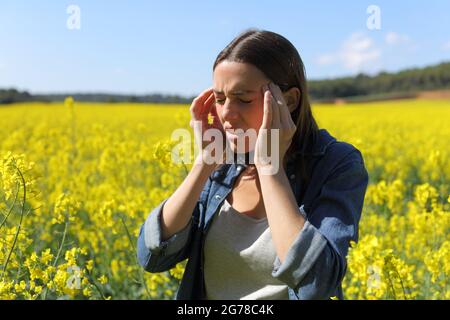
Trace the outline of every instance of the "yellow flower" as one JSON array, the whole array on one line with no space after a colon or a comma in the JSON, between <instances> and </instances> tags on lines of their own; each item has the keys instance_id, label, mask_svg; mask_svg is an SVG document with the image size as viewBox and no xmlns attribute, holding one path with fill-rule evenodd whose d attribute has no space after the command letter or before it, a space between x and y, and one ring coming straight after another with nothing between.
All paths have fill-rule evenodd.
<instances>
[{"instance_id":1,"label":"yellow flower","mask_svg":"<svg viewBox=\"0 0 450 320\"><path fill-rule=\"evenodd\" d=\"M106 284L108 282L108 278L104 275L103 275L97 279L101 284Z\"/></svg>"},{"instance_id":2,"label":"yellow flower","mask_svg":"<svg viewBox=\"0 0 450 320\"><path fill-rule=\"evenodd\" d=\"M76 219L76 211L80 208L80 203L65 193L61 193L58 197L55 203L54 208L54 216L52 220L52 224L60 224L69 221L74 222Z\"/></svg>"},{"instance_id":3,"label":"yellow flower","mask_svg":"<svg viewBox=\"0 0 450 320\"><path fill-rule=\"evenodd\" d=\"M34 263L36 263L38 261L38 257L36 253L34 252L33 251L30 257L30 261Z\"/></svg>"},{"instance_id":4,"label":"yellow flower","mask_svg":"<svg viewBox=\"0 0 450 320\"><path fill-rule=\"evenodd\" d=\"M21 282L15 284L14 287L14 288L16 292L17 293L21 293L25 291L27 286L25 281L23 280L19 281Z\"/></svg>"},{"instance_id":5,"label":"yellow flower","mask_svg":"<svg viewBox=\"0 0 450 320\"><path fill-rule=\"evenodd\" d=\"M92 290L88 288L84 288L83 291L83 295L87 297L91 297L92 293Z\"/></svg>"},{"instance_id":6,"label":"yellow flower","mask_svg":"<svg viewBox=\"0 0 450 320\"><path fill-rule=\"evenodd\" d=\"M69 266L74 266L77 264L76 260L78 252L78 248L74 247L75 248L70 249L65 252L65 259L67 262Z\"/></svg>"},{"instance_id":7,"label":"yellow flower","mask_svg":"<svg viewBox=\"0 0 450 320\"><path fill-rule=\"evenodd\" d=\"M40 263L47 264L53 259L53 254L51 254L50 249L46 249L45 251L41 252L41 256L40 260L42 262Z\"/></svg>"},{"instance_id":8,"label":"yellow flower","mask_svg":"<svg viewBox=\"0 0 450 320\"><path fill-rule=\"evenodd\" d=\"M86 264L86 268L88 271L92 271L94 263L94 262L93 260L89 260Z\"/></svg>"}]
</instances>

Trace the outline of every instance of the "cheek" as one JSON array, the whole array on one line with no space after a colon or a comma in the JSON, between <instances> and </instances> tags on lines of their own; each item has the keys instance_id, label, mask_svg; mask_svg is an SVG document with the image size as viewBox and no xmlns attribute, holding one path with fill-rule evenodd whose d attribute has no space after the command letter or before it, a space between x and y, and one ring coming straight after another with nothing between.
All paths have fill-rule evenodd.
<instances>
[{"instance_id":1,"label":"cheek","mask_svg":"<svg viewBox=\"0 0 450 320\"><path fill-rule=\"evenodd\" d=\"M254 126L257 130L261 126L263 118L264 110L263 102L261 101L259 101L255 103L251 110L253 121L253 128Z\"/></svg>"},{"instance_id":2,"label":"cheek","mask_svg":"<svg viewBox=\"0 0 450 320\"><path fill-rule=\"evenodd\" d=\"M263 111L262 106L257 103L251 104L253 105L248 105L242 108L241 113L240 111L241 118L245 121L246 125L246 127L251 128L258 130L260 127L262 123L263 115Z\"/></svg>"}]
</instances>

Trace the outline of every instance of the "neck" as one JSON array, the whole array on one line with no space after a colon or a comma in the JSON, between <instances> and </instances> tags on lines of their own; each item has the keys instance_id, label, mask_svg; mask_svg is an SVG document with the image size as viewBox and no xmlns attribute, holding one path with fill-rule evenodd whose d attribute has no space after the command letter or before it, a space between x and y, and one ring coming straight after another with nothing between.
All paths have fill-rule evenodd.
<instances>
[{"instance_id":1,"label":"neck","mask_svg":"<svg viewBox=\"0 0 450 320\"><path fill-rule=\"evenodd\" d=\"M246 166L253 165L254 165L253 160L253 152L248 152L244 153L238 153L240 154L234 153L233 158L234 156L234 162L238 164L245 164Z\"/></svg>"},{"instance_id":2,"label":"neck","mask_svg":"<svg viewBox=\"0 0 450 320\"><path fill-rule=\"evenodd\" d=\"M254 151L248 151L250 152L236 154L238 153L233 153L233 162L239 164L243 164L247 167L246 171L251 172L256 171L256 167L255 166L253 157L254 153ZM281 162L281 165L284 171L287 169L287 157L285 156Z\"/></svg>"}]
</instances>

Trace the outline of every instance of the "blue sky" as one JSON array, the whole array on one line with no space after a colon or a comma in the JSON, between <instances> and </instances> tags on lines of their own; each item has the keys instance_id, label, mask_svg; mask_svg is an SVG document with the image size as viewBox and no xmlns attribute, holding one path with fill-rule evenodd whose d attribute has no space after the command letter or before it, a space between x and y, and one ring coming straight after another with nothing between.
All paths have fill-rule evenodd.
<instances>
[{"instance_id":1,"label":"blue sky","mask_svg":"<svg viewBox=\"0 0 450 320\"><path fill-rule=\"evenodd\" d=\"M305 64L308 79L321 79L354 74L361 72L373 74L383 70L390 71L450 61L450 0L409 1L324 1L267 1L263 0L219 1L118 1L95 0L49 1L0 0L0 87L14 87L36 93L59 92L113 92L131 94L157 93L194 95L212 84L212 65L218 53L242 30L253 27L274 31L288 38L298 50ZM380 29L369 29L366 24L370 15L366 11L369 5L377 5L380 10ZM71 15L66 10L72 3L80 8L80 29L69 29L66 24Z\"/></svg>"}]
</instances>

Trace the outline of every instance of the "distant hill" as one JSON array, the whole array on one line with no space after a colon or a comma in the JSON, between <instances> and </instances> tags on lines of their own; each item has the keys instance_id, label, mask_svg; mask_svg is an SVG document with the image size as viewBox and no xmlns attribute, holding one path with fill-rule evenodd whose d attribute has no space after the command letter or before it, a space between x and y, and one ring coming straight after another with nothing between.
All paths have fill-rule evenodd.
<instances>
[{"instance_id":1,"label":"distant hill","mask_svg":"<svg viewBox=\"0 0 450 320\"><path fill-rule=\"evenodd\" d=\"M374 76L362 74L352 77L308 81L308 87L309 94L313 101L324 102L334 102L338 101L349 102L407 98L419 96L422 91L429 91L450 89L450 61L423 68L409 69L394 73L382 72ZM72 96L76 101L91 102L106 102L110 103L121 102L152 103L171 103L190 104L194 98L177 95L167 95L155 93L146 95L135 95L92 93L88 94L80 93L54 94L31 94L25 91L19 91L15 89L0 89L0 104L5 104L19 102L39 101L46 102L63 101L66 96Z\"/></svg>"},{"instance_id":2,"label":"distant hill","mask_svg":"<svg viewBox=\"0 0 450 320\"><path fill-rule=\"evenodd\" d=\"M308 81L309 86L308 91L312 99L317 101L326 100L342 99L350 101L373 99L380 99L384 98L389 99L415 97L417 93L424 91L450 89L450 61L436 65L423 68L408 69L395 73L382 72L374 76L369 76L364 74L360 74L354 77L348 77L326 80Z\"/></svg>"}]
</instances>

